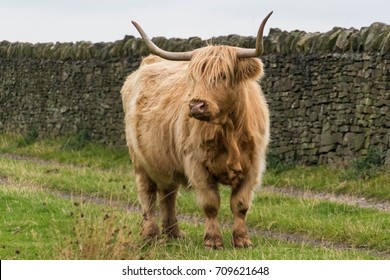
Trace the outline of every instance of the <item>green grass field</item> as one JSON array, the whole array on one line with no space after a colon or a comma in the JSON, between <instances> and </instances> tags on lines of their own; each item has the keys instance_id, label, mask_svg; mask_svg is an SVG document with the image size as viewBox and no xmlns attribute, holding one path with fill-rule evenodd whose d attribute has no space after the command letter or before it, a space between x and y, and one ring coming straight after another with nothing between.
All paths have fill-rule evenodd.
<instances>
[{"instance_id":1,"label":"green grass field","mask_svg":"<svg viewBox=\"0 0 390 280\"><path fill-rule=\"evenodd\" d=\"M22 136L0 135L0 255L0 259L390 259L390 172L375 161L366 159L357 159L350 167L344 168L324 166L311 166L271 164L265 174L264 187L256 193L247 219L254 247L250 249L235 250L230 244L232 216L229 206L230 188L221 187L222 205L219 216L222 226L225 244L225 250L207 250L203 248L203 216L195 201L194 192L182 189L178 198L178 208L180 226L185 233L185 238L178 240L168 240L163 237L151 243L145 243L139 236L141 218L135 189L134 176L127 150L109 148L90 143L80 136L53 140L42 140L32 135Z\"/></svg>"}]
</instances>

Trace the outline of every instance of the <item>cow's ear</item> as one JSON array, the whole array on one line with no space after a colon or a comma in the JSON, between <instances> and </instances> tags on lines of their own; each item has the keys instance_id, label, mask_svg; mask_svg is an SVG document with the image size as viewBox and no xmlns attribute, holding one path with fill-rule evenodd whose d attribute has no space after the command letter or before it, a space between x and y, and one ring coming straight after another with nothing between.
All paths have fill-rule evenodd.
<instances>
[{"instance_id":1,"label":"cow's ear","mask_svg":"<svg viewBox=\"0 0 390 280\"><path fill-rule=\"evenodd\" d=\"M235 72L236 74L236 81L240 81L244 80L253 79L257 80L261 78L262 77L264 72L263 69L263 64L261 60L256 58L246 58L244 59L238 59L237 68Z\"/></svg>"}]
</instances>

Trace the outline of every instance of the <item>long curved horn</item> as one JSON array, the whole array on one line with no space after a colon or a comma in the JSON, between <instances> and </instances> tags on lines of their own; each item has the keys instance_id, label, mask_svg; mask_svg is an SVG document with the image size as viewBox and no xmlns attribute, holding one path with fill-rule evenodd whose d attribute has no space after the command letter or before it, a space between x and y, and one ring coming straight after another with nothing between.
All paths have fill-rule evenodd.
<instances>
[{"instance_id":1,"label":"long curved horn","mask_svg":"<svg viewBox=\"0 0 390 280\"><path fill-rule=\"evenodd\" d=\"M191 60L194 52L193 51L183 52L169 52L161 49L154 44L137 22L131 21L138 31L151 52L163 58L168 60L181 61L187 61ZM272 15L273 11L271 11L263 20L258 30L256 42L256 48L252 49L238 48L237 53L238 58L244 58L257 57L261 56L263 52L263 31L266 23L270 16Z\"/></svg>"},{"instance_id":2,"label":"long curved horn","mask_svg":"<svg viewBox=\"0 0 390 280\"><path fill-rule=\"evenodd\" d=\"M163 50L156 46L151 40L140 26L139 24L134 21L132 21L132 23L136 28L138 31L151 52L163 58L168 60L181 61L190 61L193 55L193 51L183 52L171 52Z\"/></svg>"},{"instance_id":3,"label":"long curved horn","mask_svg":"<svg viewBox=\"0 0 390 280\"><path fill-rule=\"evenodd\" d=\"M273 11L271 11L263 20L258 30L256 42L256 47L255 49L251 49L239 48L237 51L237 55L239 58L243 58L258 57L262 55L263 51L263 31L266 23L270 16L272 15Z\"/></svg>"}]
</instances>

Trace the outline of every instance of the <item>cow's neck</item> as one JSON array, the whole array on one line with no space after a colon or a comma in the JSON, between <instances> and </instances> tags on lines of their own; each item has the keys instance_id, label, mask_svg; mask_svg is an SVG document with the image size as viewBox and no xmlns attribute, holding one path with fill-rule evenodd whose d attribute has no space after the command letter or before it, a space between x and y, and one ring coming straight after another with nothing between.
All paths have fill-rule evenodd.
<instances>
[{"instance_id":1,"label":"cow's neck","mask_svg":"<svg viewBox=\"0 0 390 280\"><path fill-rule=\"evenodd\" d=\"M246 105L247 107L246 100L247 101L244 94L241 94L241 98L237 98L236 102L233 104L229 114L228 114L222 127L224 132L224 145L228 154L227 162L226 164L228 175L233 187L236 185L240 184L243 177L243 172L241 164L241 156L240 151L241 141L246 141L243 139L250 138L249 135L242 135L244 134L248 134L246 127L247 120L245 118L247 112Z\"/></svg>"},{"instance_id":2,"label":"cow's neck","mask_svg":"<svg viewBox=\"0 0 390 280\"><path fill-rule=\"evenodd\" d=\"M247 114L248 116L247 107L247 102L245 92L241 92L236 94L240 96L232 105L227 116L226 124L225 126L230 128L233 132L235 136L236 141L240 142L244 140L246 135L248 132L248 125Z\"/></svg>"},{"instance_id":3,"label":"cow's neck","mask_svg":"<svg viewBox=\"0 0 390 280\"><path fill-rule=\"evenodd\" d=\"M228 154L226 165L228 176L232 186L238 185L241 181L242 173L242 167L240 161L240 153L239 148L237 142L237 138L235 134L234 125L232 119L228 118L224 125L222 125L224 134L224 145Z\"/></svg>"}]
</instances>

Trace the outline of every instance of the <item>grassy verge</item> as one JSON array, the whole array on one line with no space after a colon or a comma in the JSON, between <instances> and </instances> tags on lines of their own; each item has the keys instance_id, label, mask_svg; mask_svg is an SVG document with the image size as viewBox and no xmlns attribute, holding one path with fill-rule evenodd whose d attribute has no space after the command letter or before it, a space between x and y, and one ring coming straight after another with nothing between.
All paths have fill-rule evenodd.
<instances>
[{"instance_id":1,"label":"grassy verge","mask_svg":"<svg viewBox=\"0 0 390 280\"><path fill-rule=\"evenodd\" d=\"M131 165L127 149L123 148L109 148L102 145L93 144L85 140L82 136L78 135L72 137L57 139L47 139L43 140L36 138L32 138L29 134L25 136L17 135L0 135L0 153L4 154L9 153L22 156L26 156L42 160L59 162L58 163L90 167L95 167L101 169L126 169L130 170Z\"/></svg>"},{"instance_id":2,"label":"grassy verge","mask_svg":"<svg viewBox=\"0 0 390 280\"><path fill-rule=\"evenodd\" d=\"M390 224L389 213L382 212L370 209L362 209L356 206L347 205L340 203L309 199L299 199L273 194L265 194L256 197L254 202L252 212L248 219L249 224L257 228L264 228L281 232L301 233L316 240L328 240L336 244L346 244L352 247L363 248L369 248L381 251L388 251L390 247Z\"/></svg>"},{"instance_id":3,"label":"grassy verge","mask_svg":"<svg viewBox=\"0 0 390 280\"><path fill-rule=\"evenodd\" d=\"M133 176L130 170L104 169L100 169L82 166L57 164L53 162L45 163L27 160L23 160L11 158L0 158L0 176L17 185L21 185L38 186L59 191L78 194L83 193L88 193L103 197L111 197L114 199L120 199L125 201L136 202L136 196Z\"/></svg>"},{"instance_id":4,"label":"grassy verge","mask_svg":"<svg viewBox=\"0 0 390 280\"><path fill-rule=\"evenodd\" d=\"M364 163L367 159L363 157L352 162L350 166L343 168L328 166L310 166L294 165L280 166L268 168L264 180L264 184L279 187L291 187L306 191L325 192L339 194L344 194L364 197L381 201L390 201L390 171L385 166L379 165L375 165L371 166Z\"/></svg>"}]
</instances>

